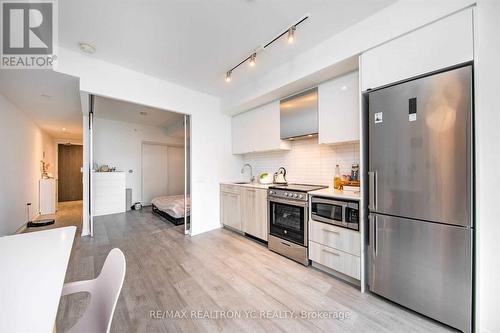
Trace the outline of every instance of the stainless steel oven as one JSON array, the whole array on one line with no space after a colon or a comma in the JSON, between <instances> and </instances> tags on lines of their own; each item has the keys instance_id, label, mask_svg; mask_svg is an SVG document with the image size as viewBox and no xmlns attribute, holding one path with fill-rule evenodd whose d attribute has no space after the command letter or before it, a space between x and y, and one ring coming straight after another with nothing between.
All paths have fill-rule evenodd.
<instances>
[{"instance_id":1,"label":"stainless steel oven","mask_svg":"<svg viewBox=\"0 0 500 333\"><path fill-rule=\"evenodd\" d=\"M308 226L307 222L308 216L308 198L307 193L296 192L292 192L284 190L277 190L273 189L268 191L268 224L269 228L268 243L268 248L273 251L283 255L304 265L309 265L308 253L307 249L308 241L307 232Z\"/></svg>"},{"instance_id":2,"label":"stainless steel oven","mask_svg":"<svg viewBox=\"0 0 500 333\"><path fill-rule=\"evenodd\" d=\"M311 199L311 216L312 220L331 224L355 230L359 230L359 202L347 201L313 196Z\"/></svg>"},{"instance_id":3,"label":"stainless steel oven","mask_svg":"<svg viewBox=\"0 0 500 333\"><path fill-rule=\"evenodd\" d=\"M306 266L309 265L308 250L308 231L309 203L308 192L326 187L321 185L291 184L285 185L275 185L269 188L268 193L268 225L269 229L268 242L268 248L273 251L283 255Z\"/></svg>"},{"instance_id":4,"label":"stainless steel oven","mask_svg":"<svg viewBox=\"0 0 500 333\"><path fill-rule=\"evenodd\" d=\"M308 201L288 200L273 198L268 199L269 205L269 234L289 241L299 245L307 246L307 228L308 206Z\"/></svg>"}]
</instances>

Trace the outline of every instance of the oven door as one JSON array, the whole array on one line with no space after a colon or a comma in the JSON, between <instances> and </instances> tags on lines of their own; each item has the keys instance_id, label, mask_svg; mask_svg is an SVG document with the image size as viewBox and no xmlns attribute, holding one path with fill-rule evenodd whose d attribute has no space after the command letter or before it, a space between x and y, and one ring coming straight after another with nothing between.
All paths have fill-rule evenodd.
<instances>
[{"instance_id":1,"label":"oven door","mask_svg":"<svg viewBox=\"0 0 500 333\"><path fill-rule=\"evenodd\" d=\"M308 202L296 202L275 198L271 198L268 200L269 206L269 233L274 236L303 246L307 246L307 226L308 206Z\"/></svg>"},{"instance_id":2,"label":"oven door","mask_svg":"<svg viewBox=\"0 0 500 333\"><path fill-rule=\"evenodd\" d=\"M347 224L345 220L345 209L347 206L347 202L337 201L333 200L319 197L311 197L311 216L312 220L327 223L345 227L347 227Z\"/></svg>"}]
</instances>

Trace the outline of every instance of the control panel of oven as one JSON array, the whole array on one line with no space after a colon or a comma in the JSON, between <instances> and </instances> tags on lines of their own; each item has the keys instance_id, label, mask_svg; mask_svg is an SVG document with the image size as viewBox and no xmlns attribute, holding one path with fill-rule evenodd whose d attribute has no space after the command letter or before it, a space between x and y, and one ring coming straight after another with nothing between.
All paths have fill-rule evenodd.
<instances>
[{"instance_id":1,"label":"control panel of oven","mask_svg":"<svg viewBox=\"0 0 500 333\"><path fill-rule=\"evenodd\" d=\"M308 200L307 193L294 191L290 191L273 189L269 189L268 192L268 196L271 197L279 198L284 199L289 199L301 201L306 201Z\"/></svg>"}]
</instances>

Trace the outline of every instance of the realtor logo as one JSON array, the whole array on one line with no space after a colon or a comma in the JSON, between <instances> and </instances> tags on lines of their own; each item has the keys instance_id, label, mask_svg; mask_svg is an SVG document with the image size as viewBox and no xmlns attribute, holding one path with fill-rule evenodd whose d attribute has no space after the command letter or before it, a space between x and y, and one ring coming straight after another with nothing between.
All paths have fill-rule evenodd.
<instances>
[{"instance_id":1,"label":"realtor logo","mask_svg":"<svg viewBox=\"0 0 500 333\"><path fill-rule=\"evenodd\" d=\"M27 2L11 1L3 1L1 3L2 35L1 33L2 41L1 68L27 68L31 69L36 68L51 68L55 57L53 54L54 45L55 27L54 3L50 1Z\"/></svg>"}]
</instances>

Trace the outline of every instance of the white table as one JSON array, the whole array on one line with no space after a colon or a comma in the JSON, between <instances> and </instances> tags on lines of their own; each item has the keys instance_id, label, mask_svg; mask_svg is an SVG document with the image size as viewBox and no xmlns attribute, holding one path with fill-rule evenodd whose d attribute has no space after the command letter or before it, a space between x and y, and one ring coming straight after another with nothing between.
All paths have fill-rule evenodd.
<instances>
[{"instance_id":1,"label":"white table","mask_svg":"<svg viewBox=\"0 0 500 333\"><path fill-rule=\"evenodd\" d=\"M67 227L36 232L0 237L0 332L52 332L55 322L59 302L74 238L77 227L71 226Z\"/></svg>"}]
</instances>

